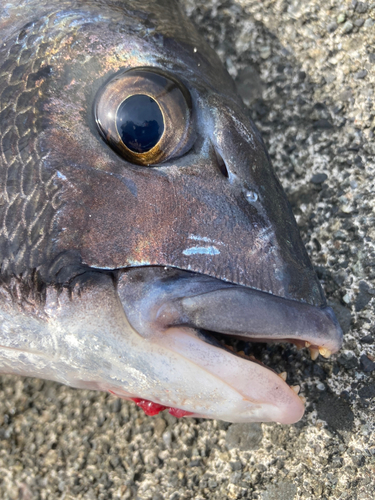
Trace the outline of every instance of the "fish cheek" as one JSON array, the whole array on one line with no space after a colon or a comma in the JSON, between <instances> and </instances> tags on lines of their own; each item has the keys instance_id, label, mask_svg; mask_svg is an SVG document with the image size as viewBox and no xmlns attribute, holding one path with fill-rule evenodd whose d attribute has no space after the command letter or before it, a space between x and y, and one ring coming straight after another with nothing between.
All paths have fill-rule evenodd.
<instances>
[{"instance_id":1,"label":"fish cheek","mask_svg":"<svg viewBox=\"0 0 375 500\"><path fill-rule=\"evenodd\" d=\"M50 287L47 292L45 309L49 318L58 322L61 326L63 330L76 332L80 336L87 331L98 332L99 336L102 328L106 325L106 330L111 330L111 324L113 331L123 328L126 319L124 314L123 309L115 288L115 281L113 276L109 273L97 271L86 271L72 280L69 285L59 292Z\"/></svg>"}]
</instances>

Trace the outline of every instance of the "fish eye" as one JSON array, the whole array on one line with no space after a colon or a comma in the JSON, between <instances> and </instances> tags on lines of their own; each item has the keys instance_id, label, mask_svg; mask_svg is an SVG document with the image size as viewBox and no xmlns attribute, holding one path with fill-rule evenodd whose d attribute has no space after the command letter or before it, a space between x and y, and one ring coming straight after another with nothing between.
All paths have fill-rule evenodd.
<instances>
[{"instance_id":1,"label":"fish eye","mask_svg":"<svg viewBox=\"0 0 375 500\"><path fill-rule=\"evenodd\" d=\"M112 149L129 162L145 166L154 165L182 155L190 149L195 139L193 120L193 110L191 96L185 86L174 77L160 70L152 68L135 68L121 73L108 82L98 95L95 104L95 117L97 125L102 136Z\"/></svg>"}]
</instances>

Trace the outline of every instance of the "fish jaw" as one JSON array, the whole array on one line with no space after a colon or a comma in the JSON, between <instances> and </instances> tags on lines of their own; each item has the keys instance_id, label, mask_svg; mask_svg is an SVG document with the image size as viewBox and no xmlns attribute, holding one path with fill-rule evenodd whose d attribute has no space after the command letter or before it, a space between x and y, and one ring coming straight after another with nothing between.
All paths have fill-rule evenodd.
<instances>
[{"instance_id":1,"label":"fish jaw","mask_svg":"<svg viewBox=\"0 0 375 500\"><path fill-rule=\"evenodd\" d=\"M191 407L187 408L195 417L219 419L230 422L268 422L273 421L284 424L291 424L300 420L304 413L304 405L296 393L274 372L258 364L234 355L230 352L206 343L199 338L194 330L172 328L155 342L161 345L193 363L193 369L199 373L200 385L204 385L204 379L211 375L218 380L218 389L222 394L225 386L233 393L223 401L215 401L217 396L213 395L203 411L196 403ZM198 394L197 402L201 399Z\"/></svg>"},{"instance_id":2,"label":"fish jaw","mask_svg":"<svg viewBox=\"0 0 375 500\"><path fill-rule=\"evenodd\" d=\"M13 306L2 299L0 338L0 371L55 380L74 387L107 391L126 399L138 398L154 402L167 408L178 409L197 417L212 418L233 422L276 421L282 423L294 423L302 417L305 407L296 393L273 371L260 364L239 356L207 340L199 330L190 326L164 326L158 315L161 305L174 300L173 294L191 295L204 288L213 290L218 286L231 289L226 283L191 273L152 268L122 272L117 280L109 273L89 272L73 280L70 289L48 289L42 315L31 317L20 311L15 315ZM143 274L143 282L138 276ZM137 301L142 295L143 301Z\"/></svg>"},{"instance_id":3,"label":"fish jaw","mask_svg":"<svg viewBox=\"0 0 375 500\"><path fill-rule=\"evenodd\" d=\"M144 342L142 352L142 362L146 366L152 366L158 370L158 389L132 394L124 391L121 387L112 385L106 389L116 396L130 400L146 400L152 408L156 406L156 413L159 405L175 414L177 408L182 416L223 420L229 422L278 422L284 424L291 424L300 420L304 413L304 405L296 393L274 372L256 363L234 356L231 352L211 345L201 340L195 330L171 328L161 336L156 338L151 342Z\"/></svg>"}]
</instances>

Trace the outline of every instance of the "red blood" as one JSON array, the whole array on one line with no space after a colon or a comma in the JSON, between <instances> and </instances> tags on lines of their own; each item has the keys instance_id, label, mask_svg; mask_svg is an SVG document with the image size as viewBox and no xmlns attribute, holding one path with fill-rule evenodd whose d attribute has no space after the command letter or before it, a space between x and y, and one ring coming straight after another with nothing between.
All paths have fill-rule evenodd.
<instances>
[{"instance_id":1,"label":"red blood","mask_svg":"<svg viewBox=\"0 0 375 500\"><path fill-rule=\"evenodd\" d=\"M131 398L135 403L138 406L143 409L143 410L147 416L154 416L158 414L162 411L166 409L167 407L144 399L136 398Z\"/></svg>"},{"instance_id":2,"label":"red blood","mask_svg":"<svg viewBox=\"0 0 375 500\"><path fill-rule=\"evenodd\" d=\"M181 418L185 416L191 415L194 413L186 411L182 409L174 408L169 408L169 413L173 416L177 418Z\"/></svg>"},{"instance_id":3,"label":"red blood","mask_svg":"<svg viewBox=\"0 0 375 500\"><path fill-rule=\"evenodd\" d=\"M194 414L192 413L181 409L175 408L169 408L163 405L147 400L139 398L130 398L136 405L143 409L143 410L147 416L154 416L158 414L163 410L168 409L169 413L177 418L180 418L186 416Z\"/></svg>"}]
</instances>

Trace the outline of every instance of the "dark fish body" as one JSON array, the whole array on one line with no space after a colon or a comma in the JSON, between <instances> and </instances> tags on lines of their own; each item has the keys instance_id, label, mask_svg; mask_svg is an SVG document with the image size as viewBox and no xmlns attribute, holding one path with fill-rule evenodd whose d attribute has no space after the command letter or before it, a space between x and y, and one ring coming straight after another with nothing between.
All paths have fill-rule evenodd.
<instances>
[{"instance_id":1,"label":"dark fish body","mask_svg":"<svg viewBox=\"0 0 375 500\"><path fill-rule=\"evenodd\" d=\"M0 248L1 266L0 371L53 379L77 387L89 387L110 391L122 397L152 401L164 407L174 407L191 414L234 421L265 420L292 422L301 417L304 409L297 395L269 369L228 351L218 342L216 333L259 341L290 340L327 355L341 347L341 331L325 298L301 240L288 201L274 173L260 135L247 116L232 81L216 55L200 37L174 1L40 1L0 2ZM117 125L121 106L132 95L145 95L160 107L164 131L155 137L160 141L143 155L124 144ZM132 126L147 134L145 126Z\"/></svg>"}]
</instances>

